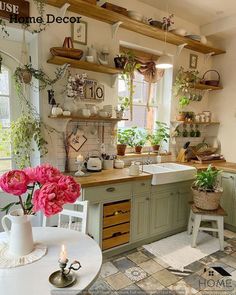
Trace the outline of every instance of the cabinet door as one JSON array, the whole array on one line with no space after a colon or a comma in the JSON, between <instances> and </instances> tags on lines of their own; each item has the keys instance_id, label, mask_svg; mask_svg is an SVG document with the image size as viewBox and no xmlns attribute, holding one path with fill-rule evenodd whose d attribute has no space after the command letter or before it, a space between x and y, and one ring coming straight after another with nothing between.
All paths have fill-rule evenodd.
<instances>
[{"instance_id":1,"label":"cabinet door","mask_svg":"<svg viewBox=\"0 0 236 295\"><path fill-rule=\"evenodd\" d=\"M225 223L232 225L235 225L234 209L235 201L235 175L230 173L225 173L225 172L221 174L220 182L222 187L223 187L223 195L221 200L221 204L223 208L224 208L228 215L229 216L225 216Z\"/></svg>"},{"instance_id":2,"label":"cabinet door","mask_svg":"<svg viewBox=\"0 0 236 295\"><path fill-rule=\"evenodd\" d=\"M177 191L174 197L174 204L173 211L174 209L173 216L173 228L177 228L182 227L187 225L188 217L190 209L189 205L188 207L189 195L190 195L189 191L185 191L181 190L179 191Z\"/></svg>"},{"instance_id":3,"label":"cabinet door","mask_svg":"<svg viewBox=\"0 0 236 295\"><path fill-rule=\"evenodd\" d=\"M135 241L143 239L149 236L149 208L150 198L148 193L139 196L135 196L133 197L132 208L132 223L131 227L132 231L131 230L132 241Z\"/></svg>"},{"instance_id":4,"label":"cabinet door","mask_svg":"<svg viewBox=\"0 0 236 295\"><path fill-rule=\"evenodd\" d=\"M151 205L150 218L151 218L150 223L150 231L151 235L159 234L170 230L171 229L172 207L174 206L172 206L174 194L173 192L160 192L162 193L157 193L153 194L152 193L150 207Z\"/></svg>"}]
</instances>

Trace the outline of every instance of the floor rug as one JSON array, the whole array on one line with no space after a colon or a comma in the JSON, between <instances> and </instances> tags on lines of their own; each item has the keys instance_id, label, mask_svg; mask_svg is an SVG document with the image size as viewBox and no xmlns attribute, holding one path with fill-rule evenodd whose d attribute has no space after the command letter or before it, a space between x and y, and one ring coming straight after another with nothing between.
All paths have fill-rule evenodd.
<instances>
[{"instance_id":1,"label":"floor rug","mask_svg":"<svg viewBox=\"0 0 236 295\"><path fill-rule=\"evenodd\" d=\"M199 232L197 240L197 247L192 249L191 244L191 240L192 236L187 234L187 232L180 233L144 246L143 247L158 258L162 260L173 268L178 270L183 271L186 266L194 262L219 250L219 240L208 234L203 232Z\"/></svg>"}]
</instances>

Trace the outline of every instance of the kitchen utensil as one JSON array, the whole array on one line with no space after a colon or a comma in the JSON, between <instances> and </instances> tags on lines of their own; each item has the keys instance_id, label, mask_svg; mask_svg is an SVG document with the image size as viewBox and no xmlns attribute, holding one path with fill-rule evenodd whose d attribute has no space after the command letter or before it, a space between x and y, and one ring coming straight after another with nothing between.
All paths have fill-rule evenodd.
<instances>
[{"instance_id":1,"label":"kitchen utensil","mask_svg":"<svg viewBox=\"0 0 236 295\"><path fill-rule=\"evenodd\" d=\"M85 166L87 170L87 171L92 172L100 172L102 169L102 161L100 157L100 153L97 151L90 151L86 159Z\"/></svg>"},{"instance_id":2,"label":"kitchen utensil","mask_svg":"<svg viewBox=\"0 0 236 295\"><path fill-rule=\"evenodd\" d=\"M184 162L188 161L186 159L186 153L188 148L190 144L190 142L186 142L183 147L184 148L181 148L177 157L177 162Z\"/></svg>"}]
</instances>

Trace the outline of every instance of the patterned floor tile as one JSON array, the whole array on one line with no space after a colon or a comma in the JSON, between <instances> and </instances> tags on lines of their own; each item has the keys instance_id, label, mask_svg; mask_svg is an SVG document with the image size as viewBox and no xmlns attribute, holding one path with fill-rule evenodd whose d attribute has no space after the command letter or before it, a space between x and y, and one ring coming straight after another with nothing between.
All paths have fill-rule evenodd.
<instances>
[{"instance_id":1,"label":"patterned floor tile","mask_svg":"<svg viewBox=\"0 0 236 295\"><path fill-rule=\"evenodd\" d=\"M231 256L233 255L228 255L225 257L220 259L220 261L224 263L229 265L230 266L234 268L236 268L236 257Z\"/></svg>"},{"instance_id":2,"label":"patterned floor tile","mask_svg":"<svg viewBox=\"0 0 236 295\"><path fill-rule=\"evenodd\" d=\"M129 269L128 269L125 271L125 275L131 280L134 282L140 281L141 280L147 277L147 274L142 268L138 267L133 267Z\"/></svg>"},{"instance_id":3,"label":"patterned floor tile","mask_svg":"<svg viewBox=\"0 0 236 295\"><path fill-rule=\"evenodd\" d=\"M200 291L201 289L201 285L204 279L200 276L197 274L192 274L192 275L185 277L184 280L186 283L188 285L195 289L195 290Z\"/></svg>"},{"instance_id":4,"label":"patterned floor tile","mask_svg":"<svg viewBox=\"0 0 236 295\"><path fill-rule=\"evenodd\" d=\"M170 266L160 258L158 257L153 258L154 262L155 261L162 266L164 267L162 268L166 268Z\"/></svg>"},{"instance_id":5,"label":"patterned floor tile","mask_svg":"<svg viewBox=\"0 0 236 295\"><path fill-rule=\"evenodd\" d=\"M151 275L152 274L163 269L163 266L162 266L153 260L149 260L144 262L138 265L140 266L140 267L149 274Z\"/></svg>"},{"instance_id":6,"label":"patterned floor tile","mask_svg":"<svg viewBox=\"0 0 236 295\"><path fill-rule=\"evenodd\" d=\"M176 276L167 270L166 269L162 269L164 270L159 271L152 275L152 277L153 277L158 281L164 286L167 287L174 284L178 281L180 280L180 278Z\"/></svg>"},{"instance_id":7,"label":"patterned floor tile","mask_svg":"<svg viewBox=\"0 0 236 295\"><path fill-rule=\"evenodd\" d=\"M217 259L220 259L227 256L227 254L222 251L218 251L216 252L211 254L211 256Z\"/></svg>"},{"instance_id":8,"label":"patterned floor tile","mask_svg":"<svg viewBox=\"0 0 236 295\"><path fill-rule=\"evenodd\" d=\"M89 293L92 295L102 294L107 295L111 295L109 294L113 295L114 293L113 294L113 289L111 288L110 287L104 280L100 279L99 278L89 290Z\"/></svg>"},{"instance_id":9,"label":"patterned floor tile","mask_svg":"<svg viewBox=\"0 0 236 295\"><path fill-rule=\"evenodd\" d=\"M213 263L218 260L214 257L210 255L208 256L207 256L199 260L199 262L200 262L205 265L207 265L211 263Z\"/></svg>"},{"instance_id":10,"label":"patterned floor tile","mask_svg":"<svg viewBox=\"0 0 236 295\"><path fill-rule=\"evenodd\" d=\"M112 275L118 272L119 270L115 267L113 263L109 262L104 262L106 263L103 263L100 274L101 277L104 278L108 276Z\"/></svg>"},{"instance_id":11,"label":"patterned floor tile","mask_svg":"<svg viewBox=\"0 0 236 295\"><path fill-rule=\"evenodd\" d=\"M157 294L154 292L157 292L159 290L163 290L164 288L164 286L159 283L156 279L151 276L145 279L138 282L137 283L138 286L148 294Z\"/></svg>"},{"instance_id":12,"label":"patterned floor tile","mask_svg":"<svg viewBox=\"0 0 236 295\"><path fill-rule=\"evenodd\" d=\"M224 230L224 236L230 239L235 238L236 238L236 233L233 232L228 230Z\"/></svg>"},{"instance_id":13,"label":"patterned floor tile","mask_svg":"<svg viewBox=\"0 0 236 295\"><path fill-rule=\"evenodd\" d=\"M146 248L141 247L136 249L141 252L147 256L152 259L155 258L155 255L145 249Z\"/></svg>"},{"instance_id":14,"label":"patterned floor tile","mask_svg":"<svg viewBox=\"0 0 236 295\"><path fill-rule=\"evenodd\" d=\"M185 265L185 269L190 270L193 272L197 272L198 271L204 267L204 264L198 261L196 261L192 263L186 266Z\"/></svg>"},{"instance_id":15,"label":"patterned floor tile","mask_svg":"<svg viewBox=\"0 0 236 295\"><path fill-rule=\"evenodd\" d=\"M135 252L126 256L132 261L137 264L141 264L141 263L146 261L150 259L150 258L141 252L140 251L136 251L138 252Z\"/></svg>"},{"instance_id":16,"label":"patterned floor tile","mask_svg":"<svg viewBox=\"0 0 236 295\"><path fill-rule=\"evenodd\" d=\"M113 260L113 262L114 266L120 270L122 272L123 272L127 269L132 268L130 267L134 267L137 265L134 262L125 257L120 257L122 258L119 258L115 260Z\"/></svg>"},{"instance_id":17,"label":"patterned floor tile","mask_svg":"<svg viewBox=\"0 0 236 295\"><path fill-rule=\"evenodd\" d=\"M122 289L132 284L132 281L126 276L122 273L118 273L114 275L112 275L110 276L105 279L106 281L113 289L118 290Z\"/></svg>"},{"instance_id":18,"label":"patterned floor tile","mask_svg":"<svg viewBox=\"0 0 236 295\"><path fill-rule=\"evenodd\" d=\"M198 290L195 289L190 286L183 280L182 280L168 287L168 289L173 290L171 291L175 291L175 294L178 295L193 295L198 293Z\"/></svg>"},{"instance_id":19,"label":"patterned floor tile","mask_svg":"<svg viewBox=\"0 0 236 295\"><path fill-rule=\"evenodd\" d=\"M129 286L118 291L117 292L118 295L145 295L146 293L146 292L139 288L136 284L133 284Z\"/></svg>"}]
</instances>

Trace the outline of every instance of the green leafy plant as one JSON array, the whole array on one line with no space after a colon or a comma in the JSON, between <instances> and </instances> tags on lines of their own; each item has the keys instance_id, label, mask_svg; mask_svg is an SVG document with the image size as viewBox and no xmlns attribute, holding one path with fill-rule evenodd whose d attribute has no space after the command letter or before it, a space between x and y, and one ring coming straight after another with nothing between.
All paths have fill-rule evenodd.
<instances>
[{"instance_id":1,"label":"green leafy plant","mask_svg":"<svg viewBox=\"0 0 236 295\"><path fill-rule=\"evenodd\" d=\"M131 146L129 147L134 147L134 141L133 143L135 136L135 132L134 128L127 128L123 129L118 129L118 144L121 144Z\"/></svg>"},{"instance_id":2,"label":"green leafy plant","mask_svg":"<svg viewBox=\"0 0 236 295\"><path fill-rule=\"evenodd\" d=\"M0 31L3 35L3 37L9 37L9 34L6 28L6 22L2 19L0 17Z\"/></svg>"},{"instance_id":3,"label":"green leafy plant","mask_svg":"<svg viewBox=\"0 0 236 295\"><path fill-rule=\"evenodd\" d=\"M47 143L43 137L41 127L42 129L42 124L40 118L36 118L31 114L27 114L23 113L17 120L12 122L8 133L8 137L7 141L11 142L13 151L14 158L18 167L22 169L23 168L31 165L31 155L35 150L31 142L34 141L36 145L38 150L41 152L41 156L44 156L47 152Z\"/></svg>"},{"instance_id":4,"label":"green leafy plant","mask_svg":"<svg viewBox=\"0 0 236 295\"><path fill-rule=\"evenodd\" d=\"M118 111L122 111L123 112L127 109L128 109L130 105L130 101L128 97L123 97L119 96L118 101Z\"/></svg>"},{"instance_id":5,"label":"green leafy plant","mask_svg":"<svg viewBox=\"0 0 236 295\"><path fill-rule=\"evenodd\" d=\"M133 127L133 129L135 132L134 138L133 142L134 146L139 146L143 147L147 141L147 131L144 129L139 128L135 127Z\"/></svg>"},{"instance_id":6,"label":"green leafy plant","mask_svg":"<svg viewBox=\"0 0 236 295\"><path fill-rule=\"evenodd\" d=\"M181 96L179 99L179 105L181 109L182 109L190 104L190 99L189 98L185 96Z\"/></svg>"},{"instance_id":7,"label":"green leafy plant","mask_svg":"<svg viewBox=\"0 0 236 295\"><path fill-rule=\"evenodd\" d=\"M129 91L129 100L130 112L130 116L131 122L133 119L133 97L135 92L134 87L134 83L133 78L134 80L134 74L135 70L139 69L141 65L137 63L134 53L132 51L128 51L123 54L126 60L122 74L122 79L127 82L128 87Z\"/></svg>"},{"instance_id":8,"label":"green leafy plant","mask_svg":"<svg viewBox=\"0 0 236 295\"><path fill-rule=\"evenodd\" d=\"M199 190L199 191L210 192L215 192L220 190L219 181L218 182L218 177L221 172L221 171L215 169L214 170L210 164L207 169L208 170L199 171L197 174L196 179L193 185L193 188Z\"/></svg>"},{"instance_id":9,"label":"green leafy plant","mask_svg":"<svg viewBox=\"0 0 236 295\"><path fill-rule=\"evenodd\" d=\"M169 132L169 128L166 123L162 122L156 121L156 128L153 132L153 134L151 134L148 136L149 142L150 140L151 145L160 145L164 142L167 142L170 137Z\"/></svg>"}]
</instances>

